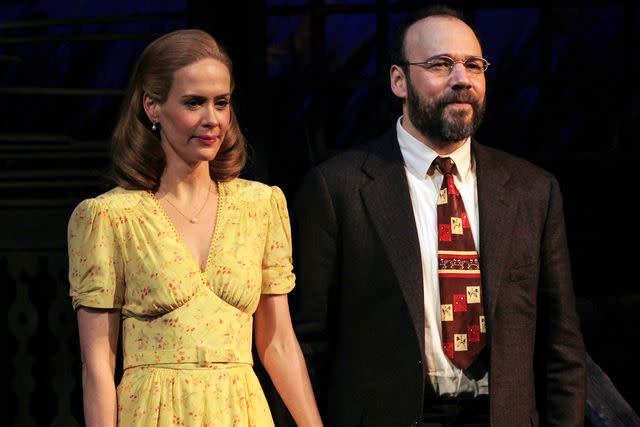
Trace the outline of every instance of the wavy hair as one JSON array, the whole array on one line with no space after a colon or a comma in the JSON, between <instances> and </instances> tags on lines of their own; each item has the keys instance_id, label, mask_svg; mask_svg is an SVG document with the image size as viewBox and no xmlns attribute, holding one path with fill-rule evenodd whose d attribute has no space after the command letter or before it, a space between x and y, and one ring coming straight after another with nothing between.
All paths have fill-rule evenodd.
<instances>
[{"instance_id":1,"label":"wavy hair","mask_svg":"<svg viewBox=\"0 0 640 427\"><path fill-rule=\"evenodd\" d=\"M129 190L158 190L161 177L166 165L166 157L161 147L159 133L151 130L152 125L143 108L143 95L146 94L161 104L166 102L173 80L174 73L181 68L203 59L211 58L222 62L232 74L232 64L230 58L220 45L207 33L200 30L191 29L175 31L161 36L146 47L137 61L130 79L118 121L112 136L112 166L108 176L115 184ZM232 107L230 125L215 159L209 163L210 175L214 181L228 181L237 177L245 166L247 155L246 143ZM235 84L231 77L231 90Z\"/></svg>"}]
</instances>

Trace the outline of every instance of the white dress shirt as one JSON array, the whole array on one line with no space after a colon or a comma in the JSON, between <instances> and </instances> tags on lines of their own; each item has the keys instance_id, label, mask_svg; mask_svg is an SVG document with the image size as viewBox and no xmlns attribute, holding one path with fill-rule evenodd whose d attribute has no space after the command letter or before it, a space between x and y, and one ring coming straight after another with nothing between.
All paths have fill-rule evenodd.
<instances>
[{"instance_id":1,"label":"white dress shirt","mask_svg":"<svg viewBox=\"0 0 640 427\"><path fill-rule=\"evenodd\" d=\"M438 154L433 150L409 134L402 126L402 116L396 125L398 139L405 166L417 229L422 261L425 316L425 349L427 365L427 378L431 383L437 395L446 396L488 394L488 373L477 381L468 377L447 358L442 348L441 337L440 303L437 252L438 245L437 200L443 177L437 170L432 176L427 175L427 171ZM476 175L474 163L471 154L471 145L469 137L462 147L446 155L454 160L458 170L454 177L454 182L460 193L468 216L477 251L480 253L478 237L479 232Z\"/></svg>"}]
</instances>

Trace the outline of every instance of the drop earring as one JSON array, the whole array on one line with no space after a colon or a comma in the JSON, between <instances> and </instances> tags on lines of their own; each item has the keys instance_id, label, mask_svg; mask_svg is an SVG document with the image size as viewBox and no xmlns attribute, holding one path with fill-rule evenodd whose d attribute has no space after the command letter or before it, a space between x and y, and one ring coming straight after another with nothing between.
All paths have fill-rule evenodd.
<instances>
[{"instance_id":1,"label":"drop earring","mask_svg":"<svg viewBox=\"0 0 640 427\"><path fill-rule=\"evenodd\" d=\"M157 129L156 122L152 122L152 126L151 129L152 131L156 131Z\"/></svg>"}]
</instances>

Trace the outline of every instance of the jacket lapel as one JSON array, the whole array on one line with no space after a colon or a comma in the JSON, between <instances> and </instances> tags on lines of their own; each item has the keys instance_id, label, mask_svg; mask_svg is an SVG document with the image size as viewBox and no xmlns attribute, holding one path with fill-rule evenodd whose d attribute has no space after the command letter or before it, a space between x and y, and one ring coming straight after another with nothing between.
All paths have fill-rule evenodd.
<instances>
[{"instance_id":1,"label":"jacket lapel","mask_svg":"<svg viewBox=\"0 0 640 427\"><path fill-rule=\"evenodd\" d=\"M472 146L476 163L479 219L480 229L480 262L482 278L485 295L485 308L487 312L487 320L490 329L493 318L500 286L503 281L502 277L506 255L509 250L511 232L514 222L514 212L515 204L512 193L508 192L505 186L510 174L500 163L492 159L491 150L475 142Z\"/></svg>"},{"instance_id":2,"label":"jacket lapel","mask_svg":"<svg viewBox=\"0 0 640 427\"><path fill-rule=\"evenodd\" d=\"M360 193L369 216L381 240L401 289L412 319L421 350L424 356L424 307L422 266L418 236L403 160L394 129L372 144L370 153L363 166L363 171L372 179L361 188Z\"/></svg>"}]
</instances>

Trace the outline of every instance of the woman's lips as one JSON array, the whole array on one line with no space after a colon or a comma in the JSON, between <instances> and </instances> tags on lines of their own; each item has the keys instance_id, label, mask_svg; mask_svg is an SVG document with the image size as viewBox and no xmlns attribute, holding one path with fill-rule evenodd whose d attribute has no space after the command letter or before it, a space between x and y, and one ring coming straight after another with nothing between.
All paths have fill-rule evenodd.
<instances>
[{"instance_id":1,"label":"woman's lips","mask_svg":"<svg viewBox=\"0 0 640 427\"><path fill-rule=\"evenodd\" d=\"M195 136L194 138L204 145L211 145L218 141L218 136Z\"/></svg>"}]
</instances>

